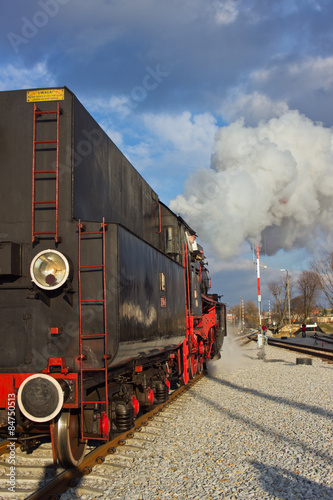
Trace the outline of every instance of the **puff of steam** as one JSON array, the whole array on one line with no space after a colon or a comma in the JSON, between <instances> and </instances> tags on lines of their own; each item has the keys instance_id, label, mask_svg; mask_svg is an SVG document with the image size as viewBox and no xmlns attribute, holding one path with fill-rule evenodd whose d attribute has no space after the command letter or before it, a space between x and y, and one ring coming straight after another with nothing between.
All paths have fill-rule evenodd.
<instances>
[{"instance_id":1,"label":"puff of steam","mask_svg":"<svg viewBox=\"0 0 333 500\"><path fill-rule=\"evenodd\" d=\"M229 259L238 254L239 248L245 240L251 243L260 239L265 231L266 250L270 255L282 248L286 250L296 247L310 247L317 232L327 233L333 230L333 129L325 127L320 123L315 123L297 111L290 110L281 115L266 122L261 122L255 127L246 127L242 119L219 129L216 136L210 169L200 169L193 172L185 182L183 194L171 201L170 208L184 217L197 231L201 240L210 246L216 255L223 259Z\"/></svg>"}]
</instances>

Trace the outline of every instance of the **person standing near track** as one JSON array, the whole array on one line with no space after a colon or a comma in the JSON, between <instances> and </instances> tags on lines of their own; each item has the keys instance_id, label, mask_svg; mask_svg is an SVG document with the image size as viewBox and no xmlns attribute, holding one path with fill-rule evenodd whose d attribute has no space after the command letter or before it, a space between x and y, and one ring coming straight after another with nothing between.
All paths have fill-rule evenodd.
<instances>
[{"instance_id":1,"label":"person standing near track","mask_svg":"<svg viewBox=\"0 0 333 500\"><path fill-rule=\"evenodd\" d=\"M306 326L303 322L301 329L302 327L302 338L305 338L306 336Z\"/></svg>"}]
</instances>

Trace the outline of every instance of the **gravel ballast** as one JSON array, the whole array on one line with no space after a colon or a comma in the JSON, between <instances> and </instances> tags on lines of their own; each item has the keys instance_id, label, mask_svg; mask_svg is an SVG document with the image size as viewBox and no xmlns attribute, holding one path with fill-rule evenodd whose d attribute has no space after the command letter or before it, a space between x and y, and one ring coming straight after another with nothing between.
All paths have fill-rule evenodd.
<instances>
[{"instance_id":1,"label":"gravel ballast","mask_svg":"<svg viewBox=\"0 0 333 500\"><path fill-rule=\"evenodd\" d=\"M196 384L189 392L167 409L161 418L165 420L154 440L135 458L128 468L110 473L110 481L105 482L105 494L101 496L81 495L82 499L94 498L132 500L198 499L274 499L293 500L333 498L333 452L332 448L333 390L333 365L314 358L311 365L296 365L296 359L303 355L269 346L265 347L265 360L259 360L256 342L240 347L230 338L226 338L221 360L209 365L209 375ZM62 499L71 499L80 497L79 489L63 494Z\"/></svg>"}]
</instances>

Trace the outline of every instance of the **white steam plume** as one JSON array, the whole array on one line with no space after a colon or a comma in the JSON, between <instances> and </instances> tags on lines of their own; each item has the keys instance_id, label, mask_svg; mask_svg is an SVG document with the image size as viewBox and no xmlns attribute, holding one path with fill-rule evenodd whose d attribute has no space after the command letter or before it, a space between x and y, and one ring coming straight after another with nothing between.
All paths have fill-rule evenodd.
<instances>
[{"instance_id":1,"label":"white steam plume","mask_svg":"<svg viewBox=\"0 0 333 500\"><path fill-rule=\"evenodd\" d=\"M333 230L333 128L326 128L320 123L315 123L297 111L287 111L278 118L274 118L255 127L245 127L242 119L220 129L216 136L211 168L196 170L187 180L184 187L184 193L172 201L170 206L173 211L179 213L198 233L201 240L210 245L215 253L223 259L229 259L237 254L242 243L246 240L253 243L265 233L266 253L273 254L280 249L290 250L295 247L312 247L318 234L327 234Z\"/></svg>"}]
</instances>

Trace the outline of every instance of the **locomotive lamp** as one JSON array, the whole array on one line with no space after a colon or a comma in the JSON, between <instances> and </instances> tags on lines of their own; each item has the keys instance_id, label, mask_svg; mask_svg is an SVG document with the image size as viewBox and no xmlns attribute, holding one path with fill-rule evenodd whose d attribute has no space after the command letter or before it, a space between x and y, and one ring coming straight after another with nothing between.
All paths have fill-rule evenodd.
<instances>
[{"instance_id":1,"label":"locomotive lamp","mask_svg":"<svg viewBox=\"0 0 333 500\"><path fill-rule=\"evenodd\" d=\"M37 254L31 262L30 271L32 281L39 287L45 290L54 290L62 286L66 281L69 275L70 268L69 263L65 256L63 254L56 250L47 249Z\"/></svg>"}]
</instances>

